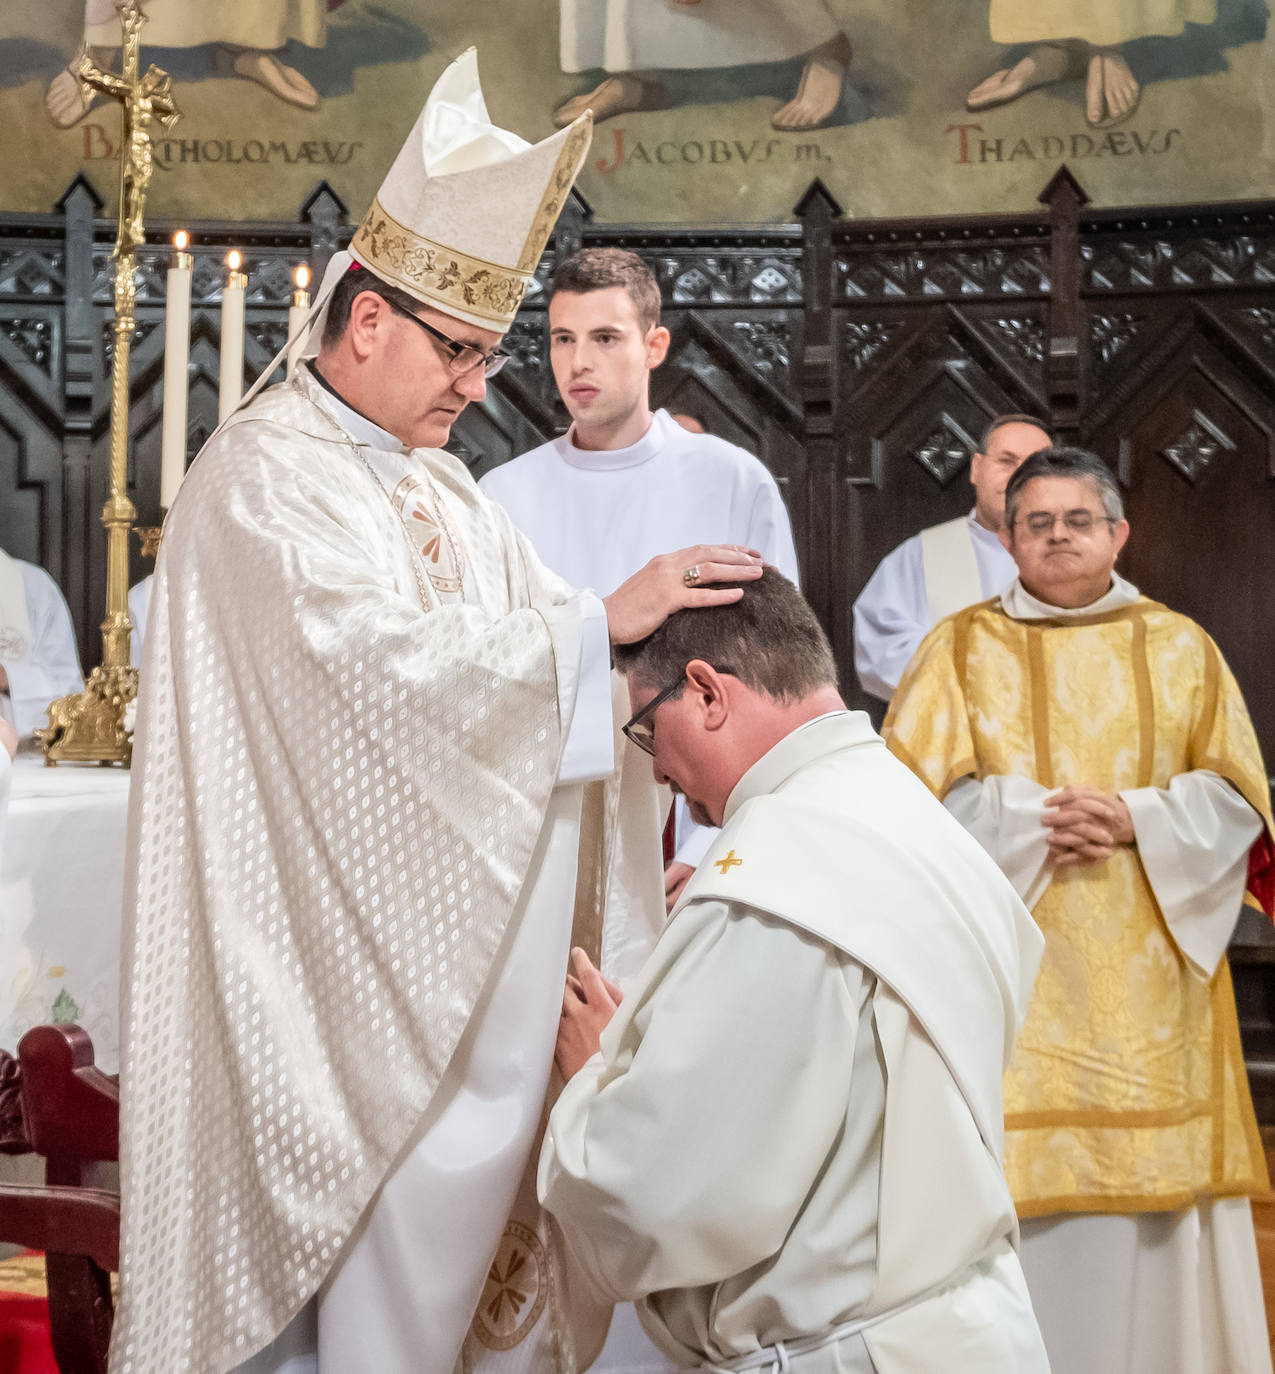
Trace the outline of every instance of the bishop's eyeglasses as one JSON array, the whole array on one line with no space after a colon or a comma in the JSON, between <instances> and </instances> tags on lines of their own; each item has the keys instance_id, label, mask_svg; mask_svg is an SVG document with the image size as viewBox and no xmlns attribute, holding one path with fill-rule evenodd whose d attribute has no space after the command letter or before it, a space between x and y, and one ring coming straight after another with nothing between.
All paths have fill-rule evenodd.
<instances>
[{"instance_id":1,"label":"bishop's eyeglasses","mask_svg":"<svg viewBox=\"0 0 1275 1374\"><path fill-rule=\"evenodd\" d=\"M389 300L385 301L395 313L411 320L432 337L445 353L449 370L456 375L464 375L481 366L486 378L492 378L499 372L510 356L498 348L487 352L474 345L457 341L422 319L414 313Z\"/></svg>"}]
</instances>

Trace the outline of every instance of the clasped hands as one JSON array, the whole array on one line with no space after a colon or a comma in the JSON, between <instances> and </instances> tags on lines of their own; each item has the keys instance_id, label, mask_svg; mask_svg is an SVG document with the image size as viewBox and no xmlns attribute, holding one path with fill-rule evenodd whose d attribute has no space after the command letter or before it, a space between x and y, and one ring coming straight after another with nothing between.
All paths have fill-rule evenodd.
<instances>
[{"instance_id":1,"label":"clasped hands","mask_svg":"<svg viewBox=\"0 0 1275 1374\"><path fill-rule=\"evenodd\" d=\"M604 976L582 948L572 949L571 958L574 971L567 974L555 1051L555 1061L564 1079L569 1080L599 1049L601 1034L619 1006L623 995L618 987Z\"/></svg>"},{"instance_id":2,"label":"clasped hands","mask_svg":"<svg viewBox=\"0 0 1275 1374\"><path fill-rule=\"evenodd\" d=\"M1085 785L1070 785L1047 797L1043 824L1048 830L1049 859L1055 867L1088 867L1110 858L1117 848L1135 843L1135 835L1129 808L1120 796Z\"/></svg>"}]
</instances>

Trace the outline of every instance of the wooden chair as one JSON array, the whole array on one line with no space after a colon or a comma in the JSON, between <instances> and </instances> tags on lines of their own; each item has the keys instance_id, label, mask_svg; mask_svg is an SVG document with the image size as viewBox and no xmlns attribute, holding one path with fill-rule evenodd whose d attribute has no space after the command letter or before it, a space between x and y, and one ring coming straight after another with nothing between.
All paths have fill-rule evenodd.
<instances>
[{"instance_id":1,"label":"wooden chair","mask_svg":"<svg viewBox=\"0 0 1275 1374\"><path fill-rule=\"evenodd\" d=\"M105 1374L113 1313L110 1274L119 1268L119 1194L84 1184L86 1165L118 1159L119 1095L117 1082L95 1067L92 1043L87 1033L74 1024L36 1026L21 1039L16 1057L0 1050L0 1154L34 1153L45 1158L45 1185L0 1184L0 1240L45 1252L53 1350L62 1374Z\"/></svg>"}]
</instances>

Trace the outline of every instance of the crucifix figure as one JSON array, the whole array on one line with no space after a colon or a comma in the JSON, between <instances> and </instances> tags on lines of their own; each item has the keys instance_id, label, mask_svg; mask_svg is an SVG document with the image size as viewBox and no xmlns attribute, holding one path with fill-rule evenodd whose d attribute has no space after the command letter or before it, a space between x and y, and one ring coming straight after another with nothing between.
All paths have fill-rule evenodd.
<instances>
[{"instance_id":1,"label":"crucifix figure","mask_svg":"<svg viewBox=\"0 0 1275 1374\"><path fill-rule=\"evenodd\" d=\"M73 64L73 74L82 85L119 102L123 113L118 233L114 249L114 302L110 460L110 494L101 517L107 532L107 588L102 663L91 674L83 693L60 698L49 706L49 727L39 734L49 764L64 760L130 763L131 734L124 715L137 690L137 671L128 665L131 627L127 606L128 532L137 514L126 488L127 470L130 347L135 325L135 253L144 240L144 202L154 167L151 146L151 125L156 118L166 130L179 118L168 74L152 64L139 80L140 31L145 19L138 0L118 0L123 35L121 75L100 69L85 53Z\"/></svg>"},{"instance_id":2,"label":"crucifix figure","mask_svg":"<svg viewBox=\"0 0 1275 1374\"><path fill-rule=\"evenodd\" d=\"M153 173L150 125L156 117L167 131L180 116L173 98L171 76L152 63L139 81L138 74L141 25L146 21L138 0L120 0L119 8L123 29L122 76L99 68L85 51L71 66L72 74L84 85L119 102L123 111L123 142L119 234L115 250L117 257L124 251L125 240L132 249L144 242L143 213L145 196Z\"/></svg>"}]
</instances>

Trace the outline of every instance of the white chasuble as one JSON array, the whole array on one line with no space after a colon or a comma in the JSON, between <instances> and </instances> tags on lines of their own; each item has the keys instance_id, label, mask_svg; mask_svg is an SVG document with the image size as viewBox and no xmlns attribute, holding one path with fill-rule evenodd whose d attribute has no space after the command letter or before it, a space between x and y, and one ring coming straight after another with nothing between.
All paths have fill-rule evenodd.
<instances>
[{"instance_id":1,"label":"white chasuble","mask_svg":"<svg viewBox=\"0 0 1275 1374\"><path fill-rule=\"evenodd\" d=\"M112 1349L112 1374L221 1374L269 1344L319 1291L320 1340L326 1299L359 1284L360 1258L390 1235L422 1234L435 1273L416 1274L408 1312L432 1340L416 1357L443 1371L454 1361L497 1243L543 1099L570 923L578 788L554 786L591 678L603 743L579 751L575 779L607 773L611 760L610 676L587 667L606 631L600 605L548 573L459 462L436 450L397 451L353 438L340 407L305 370L230 418L192 466L170 515L155 577L139 717L126 879L123 1011L122 1292ZM490 1196L460 1227L443 1217L433 1251L429 1218L393 1207L396 1190L411 1199L422 1167L461 1204L475 1183ZM323 1374L366 1369L367 1344L342 1320ZM499 1166L487 1169L462 1142L482 1140L484 1103L504 1104L486 1132ZM525 975L548 987L541 997L517 985ZM383 1274L397 1269L392 1247L382 1254Z\"/></svg>"}]
</instances>

